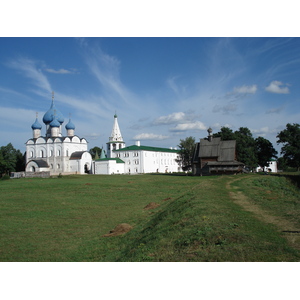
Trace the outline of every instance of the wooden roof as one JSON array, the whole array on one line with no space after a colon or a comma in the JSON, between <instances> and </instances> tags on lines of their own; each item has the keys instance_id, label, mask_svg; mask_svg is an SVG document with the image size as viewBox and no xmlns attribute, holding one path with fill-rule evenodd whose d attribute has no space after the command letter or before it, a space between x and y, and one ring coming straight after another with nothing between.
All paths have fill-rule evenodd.
<instances>
[{"instance_id":1,"label":"wooden roof","mask_svg":"<svg viewBox=\"0 0 300 300\"><path fill-rule=\"evenodd\" d=\"M207 139L201 139L200 141L200 145L198 155L199 158L217 158L219 162L220 161L234 161L235 159L236 140L230 140L222 141L220 137L216 137L218 138L212 138L211 142Z\"/></svg>"}]
</instances>

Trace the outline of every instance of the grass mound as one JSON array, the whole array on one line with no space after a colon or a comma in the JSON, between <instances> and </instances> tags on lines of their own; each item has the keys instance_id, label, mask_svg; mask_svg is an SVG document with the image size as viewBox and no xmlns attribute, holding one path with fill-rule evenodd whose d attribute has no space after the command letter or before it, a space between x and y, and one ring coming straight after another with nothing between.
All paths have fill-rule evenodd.
<instances>
[{"instance_id":1,"label":"grass mound","mask_svg":"<svg viewBox=\"0 0 300 300\"><path fill-rule=\"evenodd\" d=\"M291 235L297 235L299 229L299 190L283 177L254 175L203 177L152 175L139 176L64 176L60 178L42 179L38 178L1 181L2 196L0 200L0 245L0 261L6 261L299 261L300 253L282 231L289 230ZM279 225L257 217L255 211L247 210L235 198L242 194L247 196L248 205L256 205L262 212L282 220L287 220L296 227L280 229Z\"/></svg>"}]
</instances>

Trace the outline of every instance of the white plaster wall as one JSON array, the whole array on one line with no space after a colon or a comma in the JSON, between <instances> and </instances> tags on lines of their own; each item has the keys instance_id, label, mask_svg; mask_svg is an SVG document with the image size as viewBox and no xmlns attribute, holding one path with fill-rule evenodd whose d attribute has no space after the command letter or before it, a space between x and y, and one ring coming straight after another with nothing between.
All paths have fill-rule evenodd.
<instances>
[{"instance_id":1,"label":"white plaster wall","mask_svg":"<svg viewBox=\"0 0 300 300\"><path fill-rule=\"evenodd\" d=\"M119 158L125 162L125 173L129 173L133 174L138 173L150 173L157 172L161 173L170 172L177 172L182 169L179 169L178 163L174 162L178 155L175 153L162 152L139 150L132 150L128 151L120 152L116 152L113 154L115 158L119 153Z\"/></svg>"},{"instance_id":2,"label":"white plaster wall","mask_svg":"<svg viewBox=\"0 0 300 300\"><path fill-rule=\"evenodd\" d=\"M95 170L93 170L93 173L98 174L104 174L108 175L113 174L124 174L124 164L122 163L118 163L114 160L111 160L107 161L96 161L94 162L94 166Z\"/></svg>"}]
</instances>

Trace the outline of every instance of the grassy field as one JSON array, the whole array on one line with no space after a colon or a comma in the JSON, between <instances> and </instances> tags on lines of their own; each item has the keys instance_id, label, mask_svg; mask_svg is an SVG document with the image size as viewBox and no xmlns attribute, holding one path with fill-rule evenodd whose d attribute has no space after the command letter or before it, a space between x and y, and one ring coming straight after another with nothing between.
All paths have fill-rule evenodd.
<instances>
[{"instance_id":1,"label":"grassy field","mask_svg":"<svg viewBox=\"0 0 300 300\"><path fill-rule=\"evenodd\" d=\"M0 181L1 198L0 203L0 261L194 261L300 261L299 220L300 197L299 189L284 177L256 175L201 177L158 175L149 175L83 176L64 176L60 178L41 179L37 178ZM102 237L123 222L133 226L133 230L118 236ZM150 202L153 209L144 209Z\"/></svg>"}]
</instances>

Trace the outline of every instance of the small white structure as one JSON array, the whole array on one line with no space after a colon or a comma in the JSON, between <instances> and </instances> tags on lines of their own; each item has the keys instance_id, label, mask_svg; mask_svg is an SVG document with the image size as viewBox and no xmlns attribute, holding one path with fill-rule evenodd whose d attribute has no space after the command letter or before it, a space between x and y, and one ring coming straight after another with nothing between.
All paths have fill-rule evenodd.
<instances>
[{"instance_id":1,"label":"small white structure","mask_svg":"<svg viewBox=\"0 0 300 300\"><path fill-rule=\"evenodd\" d=\"M114 174L124 174L125 170L124 167L125 163L121 159L115 158L107 158L105 154L105 152L102 148L100 159L93 161L93 173L96 174L109 174L107 175Z\"/></svg>"},{"instance_id":2,"label":"small white structure","mask_svg":"<svg viewBox=\"0 0 300 300\"><path fill-rule=\"evenodd\" d=\"M62 125L64 121L63 115L55 108L54 101L54 94L53 92L51 108L44 114L43 121L46 126L46 133L44 137L41 134L42 125L38 121L38 116L32 126L33 134L33 138L28 140L26 143L26 167L25 172L29 173L50 172L50 175L67 174L82 174L89 173L92 166L92 158L90 154L87 150L88 144L86 140L75 135L75 127L71 120L65 125L67 136L62 136Z\"/></svg>"},{"instance_id":3,"label":"small white structure","mask_svg":"<svg viewBox=\"0 0 300 300\"><path fill-rule=\"evenodd\" d=\"M263 171L267 172L271 172L276 173L278 172L277 161L273 159L271 159L268 163L268 165L264 167L264 168L260 166L258 168L257 166L256 172L263 172Z\"/></svg>"},{"instance_id":4,"label":"small white structure","mask_svg":"<svg viewBox=\"0 0 300 300\"><path fill-rule=\"evenodd\" d=\"M156 173L176 172L183 171L176 161L178 157L178 150L173 149L145 146L141 146L138 140L135 145L126 147L121 134L117 119L117 115L114 115L114 123L111 135L107 144L107 158L104 154L104 150L102 150L101 157L93 162L93 174L132 174L151 173L158 172Z\"/></svg>"}]
</instances>

